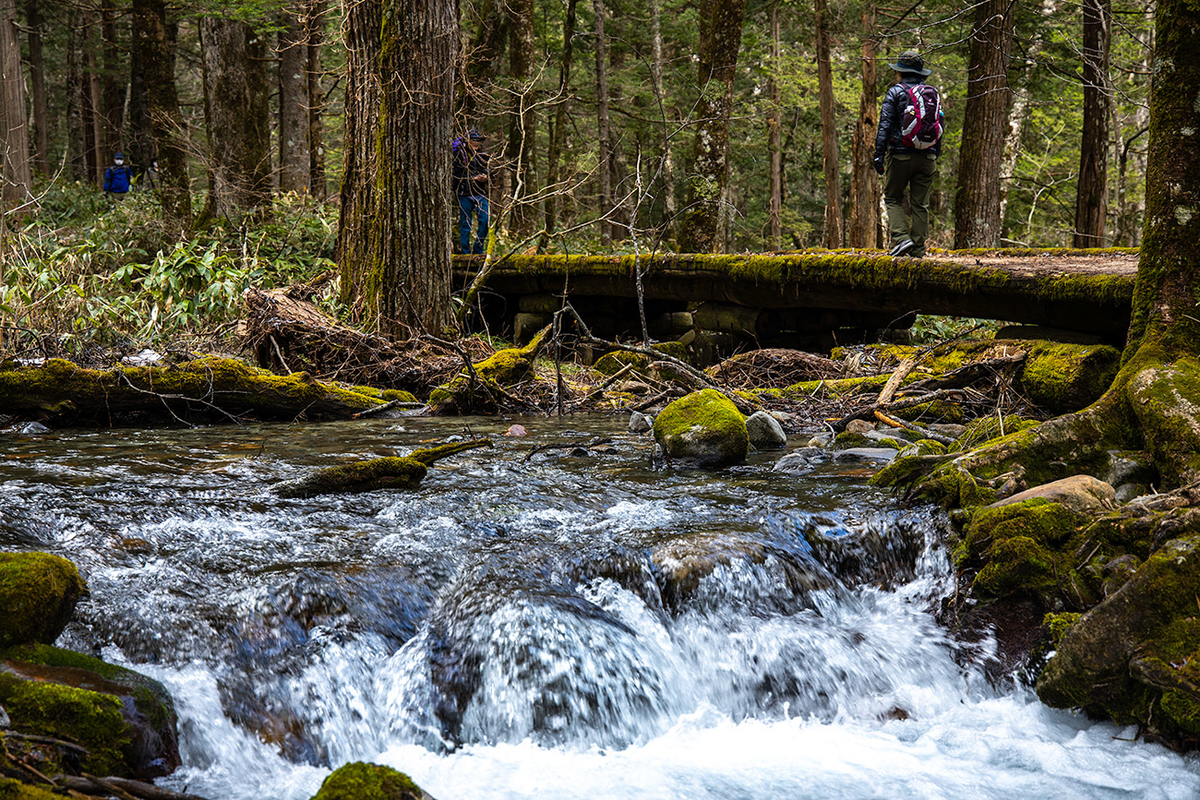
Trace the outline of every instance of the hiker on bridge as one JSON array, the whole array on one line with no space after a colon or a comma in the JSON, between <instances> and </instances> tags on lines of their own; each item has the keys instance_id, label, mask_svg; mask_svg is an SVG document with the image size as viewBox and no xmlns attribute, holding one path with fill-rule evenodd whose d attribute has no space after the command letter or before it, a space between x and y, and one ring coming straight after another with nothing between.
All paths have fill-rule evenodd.
<instances>
[{"instance_id":1,"label":"hiker on bridge","mask_svg":"<svg viewBox=\"0 0 1200 800\"><path fill-rule=\"evenodd\" d=\"M891 244L890 256L924 257L928 223L928 204L937 168L944 118L937 89L924 83L932 72L924 67L923 58L914 50L907 50L888 66L896 71L897 83L889 88L883 99L873 161L876 171L884 177L883 193ZM911 215L911 225L906 216L903 204L907 190Z\"/></svg>"},{"instance_id":2,"label":"hiker on bridge","mask_svg":"<svg viewBox=\"0 0 1200 800\"><path fill-rule=\"evenodd\" d=\"M459 225L459 246L457 252L465 254L481 254L485 252L489 222L489 155L480 151L480 143L487 140L477 129L471 129L465 137L456 137L453 146L453 162L452 181L460 212ZM471 218L473 213L477 219L477 230L473 246L471 242Z\"/></svg>"}]
</instances>

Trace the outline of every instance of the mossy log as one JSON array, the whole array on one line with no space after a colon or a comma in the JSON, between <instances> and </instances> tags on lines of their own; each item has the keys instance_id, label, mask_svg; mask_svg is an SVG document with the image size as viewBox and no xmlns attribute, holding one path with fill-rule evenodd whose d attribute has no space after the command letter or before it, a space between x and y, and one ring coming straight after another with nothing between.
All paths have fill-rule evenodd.
<instances>
[{"instance_id":1,"label":"mossy log","mask_svg":"<svg viewBox=\"0 0 1200 800\"><path fill-rule=\"evenodd\" d=\"M383 400L311 378L307 372L282 377L234 359L209 356L174 366L123 367L101 370L82 368L66 360L51 359L38 366L21 366L8 362L0 364L0 413L49 417L68 422L119 422L132 415L145 415L208 419L246 416L259 419L344 419L382 404Z\"/></svg>"},{"instance_id":2,"label":"mossy log","mask_svg":"<svg viewBox=\"0 0 1200 800\"><path fill-rule=\"evenodd\" d=\"M550 331L547 325L526 346L499 350L491 356L462 369L454 378L431 392L427 407L428 413L435 415L464 414L494 414L502 404L501 400L509 394L506 387L513 386L532 373L534 361Z\"/></svg>"},{"instance_id":3,"label":"mossy log","mask_svg":"<svg viewBox=\"0 0 1200 800\"><path fill-rule=\"evenodd\" d=\"M490 440L451 443L432 448L419 449L404 457L380 457L319 470L301 478L276 484L272 491L279 496L286 498L306 498L324 494L365 492L380 489L411 489L416 487L427 473L427 468L438 460L463 451L492 445Z\"/></svg>"}]
</instances>

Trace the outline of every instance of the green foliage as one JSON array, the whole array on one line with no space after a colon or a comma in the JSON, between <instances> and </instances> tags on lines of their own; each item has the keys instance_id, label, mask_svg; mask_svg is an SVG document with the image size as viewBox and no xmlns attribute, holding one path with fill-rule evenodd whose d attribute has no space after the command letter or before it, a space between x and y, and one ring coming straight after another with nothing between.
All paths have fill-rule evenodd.
<instances>
[{"instance_id":1,"label":"green foliage","mask_svg":"<svg viewBox=\"0 0 1200 800\"><path fill-rule=\"evenodd\" d=\"M280 195L260 221L244 230L231 231L217 225L187 241L168 242L159 223L155 199L150 194L134 193L123 203L109 204L92 187L76 183L55 186L43 194L42 210L8 248L0 275L0 320L4 325L55 334L55 348L40 340L41 356L69 353L91 343L107 346L157 343L189 335L205 334L240 317L241 294L250 286L268 289L312 280L334 267L335 210L298 195ZM327 285L324 300L336 314L335 293Z\"/></svg>"}]
</instances>

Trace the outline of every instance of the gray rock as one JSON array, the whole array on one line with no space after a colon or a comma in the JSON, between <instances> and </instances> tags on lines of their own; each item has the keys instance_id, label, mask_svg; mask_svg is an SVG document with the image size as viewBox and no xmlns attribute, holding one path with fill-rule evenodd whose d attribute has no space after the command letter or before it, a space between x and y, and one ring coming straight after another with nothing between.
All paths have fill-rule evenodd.
<instances>
[{"instance_id":1,"label":"gray rock","mask_svg":"<svg viewBox=\"0 0 1200 800\"><path fill-rule=\"evenodd\" d=\"M759 450L780 449L786 447L787 437L779 421L764 411L756 411L745 420L750 444Z\"/></svg>"},{"instance_id":2,"label":"gray rock","mask_svg":"<svg viewBox=\"0 0 1200 800\"><path fill-rule=\"evenodd\" d=\"M11 721L4 708L0 705L0 728L5 728L10 727Z\"/></svg>"},{"instance_id":3,"label":"gray rock","mask_svg":"<svg viewBox=\"0 0 1200 800\"><path fill-rule=\"evenodd\" d=\"M773 471L783 471L804 472L811 471L819 460L824 457L823 449L816 447L805 447L791 451L780 458L772 467Z\"/></svg>"},{"instance_id":4,"label":"gray rock","mask_svg":"<svg viewBox=\"0 0 1200 800\"><path fill-rule=\"evenodd\" d=\"M815 435L808 440L807 447L812 448L824 448L828 446L830 442L830 437L822 435Z\"/></svg>"},{"instance_id":5,"label":"gray rock","mask_svg":"<svg viewBox=\"0 0 1200 800\"><path fill-rule=\"evenodd\" d=\"M49 433L51 429L39 422L31 421L12 426L4 430L3 433L26 436L34 436Z\"/></svg>"},{"instance_id":6,"label":"gray rock","mask_svg":"<svg viewBox=\"0 0 1200 800\"><path fill-rule=\"evenodd\" d=\"M1112 486L1089 475L1076 475L1064 479L1033 487L991 504L989 508L999 507L1039 497L1060 503L1063 507L1080 514L1088 515L1113 508L1117 496Z\"/></svg>"},{"instance_id":7,"label":"gray rock","mask_svg":"<svg viewBox=\"0 0 1200 800\"><path fill-rule=\"evenodd\" d=\"M630 416L628 428L629 432L634 433L645 433L651 431L653 427L653 417L638 411L633 411Z\"/></svg>"},{"instance_id":8,"label":"gray rock","mask_svg":"<svg viewBox=\"0 0 1200 800\"><path fill-rule=\"evenodd\" d=\"M867 447L855 447L837 451L833 454L836 462L881 461L891 461L896 457L898 450L888 447L873 448Z\"/></svg>"},{"instance_id":9,"label":"gray rock","mask_svg":"<svg viewBox=\"0 0 1200 800\"><path fill-rule=\"evenodd\" d=\"M910 442L902 438L875 430L869 430L863 433L867 438L885 445L886 446L902 449L908 446Z\"/></svg>"}]
</instances>

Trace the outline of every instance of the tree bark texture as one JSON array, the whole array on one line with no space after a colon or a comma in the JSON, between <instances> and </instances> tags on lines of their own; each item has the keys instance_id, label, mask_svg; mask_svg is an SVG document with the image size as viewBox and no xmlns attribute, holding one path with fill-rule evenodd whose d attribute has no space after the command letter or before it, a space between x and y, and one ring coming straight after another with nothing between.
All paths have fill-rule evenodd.
<instances>
[{"instance_id":1,"label":"tree bark texture","mask_svg":"<svg viewBox=\"0 0 1200 800\"><path fill-rule=\"evenodd\" d=\"M601 245L610 246L613 238L612 225L608 220L613 208L612 173L612 147L610 132L608 82L607 78L608 50L604 29L607 10L604 0L593 0L596 41L596 86L598 133L598 158L599 204Z\"/></svg>"},{"instance_id":2,"label":"tree bark texture","mask_svg":"<svg viewBox=\"0 0 1200 800\"><path fill-rule=\"evenodd\" d=\"M120 57L116 20L116 10L111 0L103 0L101 7L101 34L103 42L103 68L101 77L104 163L106 168L113 153L124 149L123 121L125 106L125 91L124 82L121 78ZM140 167L145 165L139 163L132 166ZM126 154L128 164L130 154Z\"/></svg>"},{"instance_id":3,"label":"tree bark texture","mask_svg":"<svg viewBox=\"0 0 1200 800\"><path fill-rule=\"evenodd\" d=\"M510 217L514 231L519 237L529 233L533 220L533 209L526 207L526 197L531 193L529 182L532 171L535 138L533 105L535 98L533 84L535 52L535 0L509 0L507 6L510 17L509 26L509 61L511 85L511 105L509 111L509 129L505 157L511 176L511 208Z\"/></svg>"},{"instance_id":4,"label":"tree bark texture","mask_svg":"<svg viewBox=\"0 0 1200 800\"><path fill-rule=\"evenodd\" d=\"M279 189L284 192L306 192L310 183L310 106L308 72L308 30L300 11L284 11L279 36Z\"/></svg>"},{"instance_id":5,"label":"tree bark texture","mask_svg":"<svg viewBox=\"0 0 1200 800\"><path fill-rule=\"evenodd\" d=\"M781 68L781 33L777 2L771 5L769 16L771 43L771 68L768 74L767 94L771 109L768 118L769 190L768 249L780 250L782 227L783 175L782 168L782 94L775 75Z\"/></svg>"},{"instance_id":6,"label":"tree bark texture","mask_svg":"<svg viewBox=\"0 0 1200 800\"><path fill-rule=\"evenodd\" d=\"M142 68L147 111L160 171L160 191L164 222L169 238L182 239L191 229L191 193L187 167L187 139L180 115L174 72L173 42L168 29L165 0L132 0L135 51Z\"/></svg>"},{"instance_id":7,"label":"tree bark texture","mask_svg":"<svg viewBox=\"0 0 1200 800\"><path fill-rule=\"evenodd\" d=\"M708 2L702 6L699 51L698 78L700 97L696 105L697 121L691 173L689 177L689 198L679 230L680 246L684 252L720 252L724 249L721 199L724 195L729 173L728 148L728 132L732 101L732 85L735 73L745 11L745 0L729 0L729 2Z\"/></svg>"},{"instance_id":8,"label":"tree bark texture","mask_svg":"<svg viewBox=\"0 0 1200 800\"><path fill-rule=\"evenodd\" d=\"M451 323L450 290L450 154L458 29L454 0L416 0L404 4L394 0L357 0L346 7L347 70L345 159L338 249L344 298L358 303L369 321L395 336L417 329L439 334Z\"/></svg>"},{"instance_id":9,"label":"tree bark texture","mask_svg":"<svg viewBox=\"0 0 1200 800\"><path fill-rule=\"evenodd\" d=\"M816 29L816 42L820 109L821 117L823 161L826 201L824 220L824 239L826 247L837 248L842 246L842 216L832 71L826 0L814 0L814 21Z\"/></svg>"},{"instance_id":10,"label":"tree bark texture","mask_svg":"<svg viewBox=\"0 0 1200 800\"><path fill-rule=\"evenodd\" d=\"M1107 209L1107 174L1111 93L1109 70L1112 16L1111 0L1083 0L1083 76L1084 92L1083 125L1080 149L1080 163L1077 187L1075 229L1072 243L1073 247L1104 247Z\"/></svg>"},{"instance_id":11,"label":"tree bark texture","mask_svg":"<svg viewBox=\"0 0 1200 800\"><path fill-rule=\"evenodd\" d=\"M81 89L82 81L82 62L79 33L75 26L69 26L67 34L67 96L68 158L69 174L72 179L78 181L86 181L90 179L87 167L87 151L85 131L85 111Z\"/></svg>"},{"instance_id":12,"label":"tree bark texture","mask_svg":"<svg viewBox=\"0 0 1200 800\"><path fill-rule=\"evenodd\" d=\"M1007 79L1013 30L1013 6L1009 0L983 0L976 8L970 44L967 91L955 202L954 247L959 249L997 246L1001 233L999 178L1005 138L997 133L1006 129L1011 99Z\"/></svg>"},{"instance_id":13,"label":"tree bark texture","mask_svg":"<svg viewBox=\"0 0 1200 800\"><path fill-rule=\"evenodd\" d=\"M661 24L661 0L651 0L651 29L652 47L651 76L663 128L663 139L661 161L661 169L663 184L663 238L672 239L677 207L675 193L675 168L672 153L672 141L675 114L669 108L664 91L664 63L663 38Z\"/></svg>"},{"instance_id":14,"label":"tree bark texture","mask_svg":"<svg viewBox=\"0 0 1200 800\"><path fill-rule=\"evenodd\" d=\"M27 202L30 196L31 175L29 138L22 72L20 48L15 0L0 0L0 142L2 161L0 165L0 179L4 183L0 192L0 206L5 214Z\"/></svg>"},{"instance_id":15,"label":"tree bark texture","mask_svg":"<svg viewBox=\"0 0 1200 800\"><path fill-rule=\"evenodd\" d=\"M323 116L325 100L320 80L324 74L322 63L322 56L325 30L326 0L309 0L306 4L307 58L306 65L307 95L309 100L308 123L310 194L318 200L325 201L327 194L324 149Z\"/></svg>"},{"instance_id":16,"label":"tree bark texture","mask_svg":"<svg viewBox=\"0 0 1200 800\"><path fill-rule=\"evenodd\" d=\"M558 185L560 181L560 164L566 139L566 118L572 61L576 18L576 0L567 0L566 15L563 30L563 50L560 62L558 95L555 102L554 117L547 157L547 188L550 193L545 202L544 219L544 232L538 248L544 249L548 243L549 237L555 233L562 205L562 192Z\"/></svg>"},{"instance_id":17,"label":"tree bark texture","mask_svg":"<svg viewBox=\"0 0 1200 800\"><path fill-rule=\"evenodd\" d=\"M878 125L879 103L876 93L877 79L875 29L875 6L873 0L866 0L862 12L861 80L862 84L859 113L852 138L850 208L850 218L847 232L848 244L853 247L873 248L881 246L880 216L881 190L880 183L872 165L875 134Z\"/></svg>"},{"instance_id":18,"label":"tree bark texture","mask_svg":"<svg viewBox=\"0 0 1200 800\"><path fill-rule=\"evenodd\" d=\"M271 170L268 90L265 41L247 23L211 15L201 20L202 55L204 67L209 154L213 193L209 201L212 212L238 226L244 214L256 210L269 199L271 188Z\"/></svg>"},{"instance_id":19,"label":"tree bark texture","mask_svg":"<svg viewBox=\"0 0 1200 800\"><path fill-rule=\"evenodd\" d=\"M28 41L30 72L30 86L35 143L33 164L36 170L44 175L49 173L49 164L50 118L46 91L43 46L42 22L38 0L28 0L25 7L28 30L27 37Z\"/></svg>"}]
</instances>

